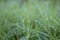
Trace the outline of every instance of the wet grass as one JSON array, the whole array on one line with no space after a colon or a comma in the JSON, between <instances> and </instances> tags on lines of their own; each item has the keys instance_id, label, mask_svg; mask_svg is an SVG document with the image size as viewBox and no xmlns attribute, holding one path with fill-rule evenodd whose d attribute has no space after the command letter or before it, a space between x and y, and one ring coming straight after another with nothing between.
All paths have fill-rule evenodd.
<instances>
[{"instance_id":1,"label":"wet grass","mask_svg":"<svg viewBox=\"0 0 60 40\"><path fill-rule=\"evenodd\" d=\"M14 0L16 1L9 1L0 3L0 40L60 40L60 17L59 19L60 15L59 17L60 13L60 9L59 9L60 7L57 2L56 6L53 5L52 5L50 1L35 1L37 0L33 1L32 0L28 2L19 3L21 2ZM52 7L54 6L54 8Z\"/></svg>"}]
</instances>

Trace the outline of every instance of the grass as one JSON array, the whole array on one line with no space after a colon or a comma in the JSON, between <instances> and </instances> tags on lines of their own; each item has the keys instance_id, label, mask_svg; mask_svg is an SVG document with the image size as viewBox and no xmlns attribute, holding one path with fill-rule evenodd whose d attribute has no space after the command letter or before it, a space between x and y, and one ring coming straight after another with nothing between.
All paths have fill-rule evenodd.
<instances>
[{"instance_id":1,"label":"grass","mask_svg":"<svg viewBox=\"0 0 60 40\"><path fill-rule=\"evenodd\" d=\"M60 13L60 8L59 10L60 6L58 3L59 3L59 2L55 5L53 5L53 2L51 5L51 1L38 1L36 0L32 1L34 0L29 0L29 2L25 2L21 4L19 1L19 0L18 1L14 0L13 1L9 1L3 2L3 0L0 4L0 40L60 40L60 17L59 19L60 15L59 17Z\"/></svg>"}]
</instances>

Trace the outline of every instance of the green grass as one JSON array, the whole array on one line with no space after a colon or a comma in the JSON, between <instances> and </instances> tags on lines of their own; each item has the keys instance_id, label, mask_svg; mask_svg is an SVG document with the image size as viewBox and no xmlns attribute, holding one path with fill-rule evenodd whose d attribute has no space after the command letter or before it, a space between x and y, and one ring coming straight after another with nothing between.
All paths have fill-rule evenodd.
<instances>
[{"instance_id":1,"label":"green grass","mask_svg":"<svg viewBox=\"0 0 60 40\"><path fill-rule=\"evenodd\" d=\"M60 13L60 8L59 10L60 7L59 2L55 5L53 5L55 4L50 1L38 1L36 0L32 1L34 0L29 0L29 2L25 2L21 4L19 1L19 0L18 1L14 0L13 1L9 1L5 2L2 1L0 4L0 40L60 40L60 15L59 17Z\"/></svg>"}]
</instances>

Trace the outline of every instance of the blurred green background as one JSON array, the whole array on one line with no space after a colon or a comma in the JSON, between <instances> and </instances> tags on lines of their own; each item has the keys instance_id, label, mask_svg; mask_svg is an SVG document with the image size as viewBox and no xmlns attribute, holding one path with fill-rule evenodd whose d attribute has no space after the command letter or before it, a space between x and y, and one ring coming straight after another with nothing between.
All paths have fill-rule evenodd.
<instances>
[{"instance_id":1,"label":"blurred green background","mask_svg":"<svg viewBox=\"0 0 60 40\"><path fill-rule=\"evenodd\" d=\"M0 0L0 40L60 40L60 0Z\"/></svg>"}]
</instances>

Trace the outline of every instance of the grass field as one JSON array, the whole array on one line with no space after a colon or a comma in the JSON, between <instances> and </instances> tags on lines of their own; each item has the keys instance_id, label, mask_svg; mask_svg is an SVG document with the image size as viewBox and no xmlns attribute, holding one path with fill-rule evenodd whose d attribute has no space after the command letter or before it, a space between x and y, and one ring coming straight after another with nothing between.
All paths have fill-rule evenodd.
<instances>
[{"instance_id":1,"label":"grass field","mask_svg":"<svg viewBox=\"0 0 60 40\"><path fill-rule=\"evenodd\" d=\"M60 7L59 3L60 1L51 1L47 0L48 1L40 0L42 1L35 0L31 0L22 2L18 0L9 0L7 1L3 2L5 1L0 1L0 40L60 40ZM54 3L56 2L56 4Z\"/></svg>"}]
</instances>

